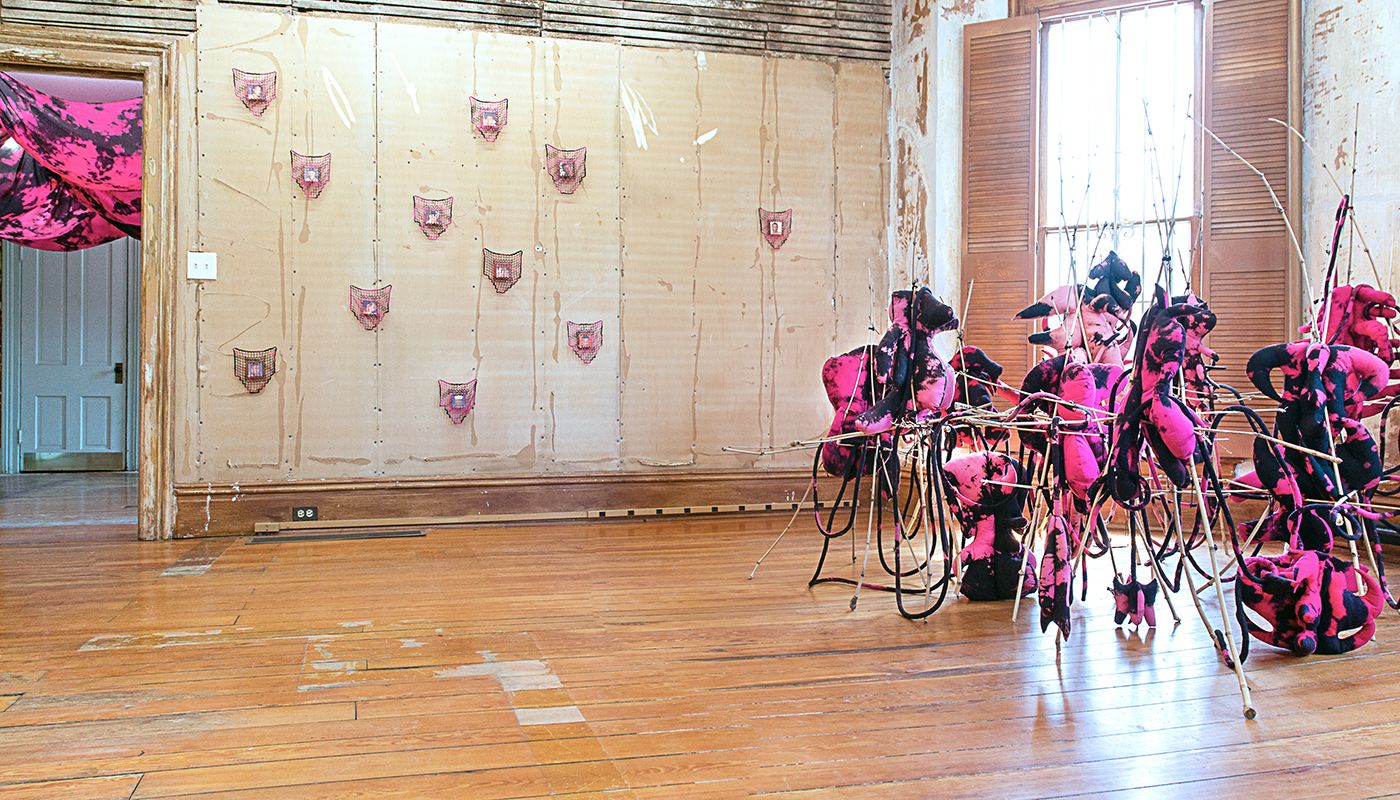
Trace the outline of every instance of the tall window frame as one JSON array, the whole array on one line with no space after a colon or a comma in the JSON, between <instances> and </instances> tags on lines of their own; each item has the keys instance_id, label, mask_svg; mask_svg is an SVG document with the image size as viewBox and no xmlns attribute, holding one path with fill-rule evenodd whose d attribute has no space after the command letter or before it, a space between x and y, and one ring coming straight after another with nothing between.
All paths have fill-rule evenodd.
<instances>
[{"instance_id":1,"label":"tall window frame","mask_svg":"<svg viewBox=\"0 0 1400 800\"><path fill-rule=\"evenodd\" d=\"M1192 287L1199 289L1206 135L1195 122L1203 118L1205 77L1204 42L1205 15L1202 0L1105 0L1056 4L1042 0L1043 7L1034 10L1039 20L1038 196L1033 281L1036 296L1072 281L1065 235L1074 234L1073 279L1084 284L1090 267L1114 249L1142 276L1144 289L1133 316L1138 316L1151 299L1151 290L1161 270L1163 227L1171 223L1172 292L1185 289L1184 270L1189 272ZM1061 170L1060 143L1053 140L1057 111L1051 106L1068 86L1058 81L1066 70L1055 40L1072 26L1081 27L1107 25L1115 43L1113 70L1113 153L1081 153L1096 160L1094 168L1110 162L1114 170L1105 193L1100 177L1073 168ZM1135 42L1124 42L1125 23L1134 28L1149 14L1158 22L1167 8L1190 14L1189 51L1172 53L1172 61L1189 63L1191 71L1188 108L1174 108L1169 112L1128 108L1124 104L1141 96L1130 94L1124 84L1124 61ZM1157 151L1141 158L1156 160L1163 183L1176 183L1163 189L1159 204L1125 202L1122 191L1126 127L1137 133L1144 113L1151 113L1152 138L1141 146ZM1092 219L1070 219L1068 215L1098 204L1100 213L1105 202L1112 205L1111 213L1092 215ZM1190 164L1172 168L1175 146L1190 146ZM1174 130L1163 135L1162 121L1177 123ZM1176 111L1189 112L1189 120L1176 117ZM1173 35L1173 46L1183 44ZM1133 114L1125 127L1124 115Z\"/></svg>"}]
</instances>

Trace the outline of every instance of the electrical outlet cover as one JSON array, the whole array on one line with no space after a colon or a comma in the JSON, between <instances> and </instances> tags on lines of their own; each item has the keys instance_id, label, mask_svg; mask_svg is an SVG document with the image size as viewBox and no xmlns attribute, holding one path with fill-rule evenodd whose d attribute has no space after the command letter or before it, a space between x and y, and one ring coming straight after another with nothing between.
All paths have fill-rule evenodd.
<instances>
[{"instance_id":1,"label":"electrical outlet cover","mask_svg":"<svg viewBox=\"0 0 1400 800\"><path fill-rule=\"evenodd\" d=\"M188 252L187 277L191 280L217 280L217 257L215 253L209 252Z\"/></svg>"}]
</instances>

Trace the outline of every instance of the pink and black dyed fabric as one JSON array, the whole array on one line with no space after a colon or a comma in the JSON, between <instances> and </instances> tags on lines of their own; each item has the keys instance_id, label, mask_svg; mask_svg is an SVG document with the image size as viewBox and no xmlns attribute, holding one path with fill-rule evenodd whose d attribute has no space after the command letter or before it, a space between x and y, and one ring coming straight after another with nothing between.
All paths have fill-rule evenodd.
<instances>
[{"instance_id":1,"label":"pink and black dyed fabric","mask_svg":"<svg viewBox=\"0 0 1400 800\"><path fill-rule=\"evenodd\" d=\"M0 205L0 237L41 249L70 250L93 246L126 235L139 239L141 224L142 130L141 98L96 104L70 101L33 90L6 74L0 73L0 141L15 140L0 153L0 188L5 189Z\"/></svg>"},{"instance_id":2,"label":"pink and black dyed fabric","mask_svg":"<svg viewBox=\"0 0 1400 800\"><path fill-rule=\"evenodd\" d=\"M0 147L0 238L36 249L58 251L71 251L99 245L123 237L125 233L112 224L70 190L59 177L17 146Z\"/></svg>"},{"instance_id":3,"label":"pink and black dyed fabric","mask_svg":"<svg viewBox=\"0 0 1400 800\"><path fill-rule=\"evenodd\" d=\"M1384 608L1384 596L1379 583L1366 569L1329 555L1310 550L1294 550L1280 556L1247 558L1236 580L1236 589L1244 606L1247 629L1254 638L1301 655L1317 654L1334 655L1349 652L1369 642L1374 636L1377 619Z\"/></svg>"},{"instance_id":4,"label":"pink and black dyed fabric","mask_svg":"<svg viewBox=\"0 0 1400 800\"><path fill-rule=\"evenodd\" d=\"M1116 625L1127 623L1136 627L1145 621L1149 627L1156 627L1155 602L1160 585L1154 580L1144 584L1134 578L1124 581L1115 576L1110 591L1114 598L1115 606L1114 620Z\"/></svg>"},{"instance_id":5,"label":"pink and black dyed fabric","mask_svg":"<svg viewBox=\"0 0 1400 800\"><path fill-rule=\"evenodd\" d=\"M1369 497L1380 481L1382 468L1375 440L1360 419L1366 402L1376 397L1388 385L1389 367L1381 358L1359 348L1300 341L1262 348L1252 355L1245 369L1256 389L1281 404L1275 420L1276 433L1285 440L1326 453L1331 443L1341 461L1334 469L1331 463L1291 449L1286 454L1305 496L1310 498L1336 500L1353 490ZM1283 375L1282 389L1275 387L1272 376L1275 370Z\"/></svg>"},{"instance_id":6,"label":"pink and black dyed fabric","mask_svg":"<svg viewBox=\"0 0 1400 800\"><path fill-rule=\"evenodd\" d=\"M898 421L909 416L920 422L935 418L947 410L953 402L956 380L955 372L940 356L934 346L934 338L939 332L956 329L958 321L953 309L937 299L926 286L915 291L903 290L892 293L889 309L891 325L873 352L873 368L879 399L855 420L855 429L868 434L890 431Z\"/></svg>"},{"instance_id":7,"label":"pink and black dyed fabric","mask_svg":"<svg viewBox=\"0 0 1400 800\"><path fill-rule=\"evenodd\" d=\"M1191 485L1192 465L1200 450L1196 431L1204 425L1192 408L1173 393L1172 387L1186 360L1187 327L1196 325L1199 317L1209 312L1200 306L1187 303L1167 305L1165 292L1159 287L1153 304L1144 317L1130 386L1114 429L1115 455L1109 471L1111 495L1122 504L1129 504L1138 501L1142 486L1138 471L1144 441L1151 450L1164 475L1179 489Z\"/></svg>"},{"instance_id":8,"label":"pink and black dyed fabric","mask_svg":"<svg viewBox=\"0 0 1400 800\"><path fill-rule=\"evenodd\" d=\"M944 466L944 480L950 494L950 508L959 521L966 544L961 552L961 593L973 601L990 601L1012 599L1018 594L1026 595L1035 592L1036 558L1025 553L1015 534L1027 525L1024 510L1028 493L1021 464L1008 456L1000 453L981 451L951 460ZM1024 561L1027 570L1024 579L1020 576Z\"/></svg>"}]
</instances>

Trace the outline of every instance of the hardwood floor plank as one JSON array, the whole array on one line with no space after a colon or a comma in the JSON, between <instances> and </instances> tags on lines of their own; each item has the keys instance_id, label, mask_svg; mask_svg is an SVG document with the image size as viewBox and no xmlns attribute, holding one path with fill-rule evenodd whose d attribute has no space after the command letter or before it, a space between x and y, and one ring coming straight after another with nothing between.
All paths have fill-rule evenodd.
<instances>
[{"instance_id":1,"label":"hardwood floor plank","mask_svg":"<svg viewBox=\"0 0 1400 800\"><path fill-rule=\"evenodd\" d=\"M1234 681L1197 623L1173 627L1163 607L1161 628L1130 633L1112 625L1106 564L1092 564L1088 600L1074 605L1074 636L1060 650L1036 629L1032 606L1013 624L1009 604L953 601L925 624L899 619L889 596L867 591L853 613L844 587L805 588L817 542L796 530L748 581L753 560L787 520L776 516L431 530L425 538L247 546L241 539L139 544L122 516L132 496L109 477L88 489L64 475L62 492L40 485L31 498L0 497L0 797L403 798L713 800L761 796L858 798L1231 797L1284 785L1290 797L1363 797L1392 791L1400 776L1400 616L1387 611L1374 642L1350 655L1302 659L1259 645L1247 665L1260 719L1244 722Z\"/></svg>"}]
</instances>

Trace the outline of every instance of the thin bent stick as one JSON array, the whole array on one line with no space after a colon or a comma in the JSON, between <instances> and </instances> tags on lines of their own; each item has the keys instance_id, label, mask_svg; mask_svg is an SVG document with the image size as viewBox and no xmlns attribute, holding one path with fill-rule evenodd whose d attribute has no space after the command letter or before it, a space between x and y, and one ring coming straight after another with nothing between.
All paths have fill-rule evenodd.
<instances>
[{"instance_id":1,"label":"thin bent stick","mask_svg":"<svg viewBox=\"0 0 1400 800\"><path fill-rule=\"evenodd\" d=\"M768 548L756 562L753 569L748 577L749 581L753 579L760 566L767 557L774 549L793 525L798 517L804 510L802 507L811 494L812 488L812 483L809 483L806 491L792 517L782 531Z\"/></svg>"},{"instance_id":2,"label":"thin bent stick","mask_svg":"<svg viewBox=\"0 0 1400 800\"><path fill-rule=\"evenodd\" d=\"M1281 125L1301 142L1303 146L1314 158L1339 194L1346 193L1335 175L1327 166L1324 159L1319 156L1307 138L1291 124L1276 118L1269 118L1269 121ZM1382 285L1381 277L1363 231L1356 220L1354 206L1349 214L1352 227L1361 243L1363 251L1370 265L1378 287Z\"/></svg>"},{"instance_id":3,"label":"thin bent stick","mask_svg":"<svg viewBox=\"0 0 1400 800\"><path fill-rule=\"evenodd\" d=\"M1221 582L1219 566L1216 559L1216 548L1214 530L1216 522L1207 512L1205 523L1208 552L1217 599L1222 617L1222 627L1227 650L1230 656L1241 694L1243 706L1243 714L1246 719L1253 719L1257 713L1252 704L1249 686L1244 673L1244 668L1234 640L1230 616ZM1199 475L1193 466L1190 470L1199 513L1207 507ZM1185 573L1190 574L1189 568Z\"/></svg>"},{"instance_id":4,"label":"thin bent stick","mask_svg":"<svg viewBox=\"0 0 1400 800\"><path fill-rule=\"evenodd\" d=\"M1309 308L1313 310L1314 333L1318 336L1324 336L1316 331L1318 321L1316 313L1315 298L1306 264L1306 258L1291 221L1276 192L1263 172L1227 144L1206 125L1196 120L1198 126L1224 149L1256 174L1264 184L1276 209L1280 214L1299 260L1304 286L1308 296Z\"/></svg>"}]
</instances>

